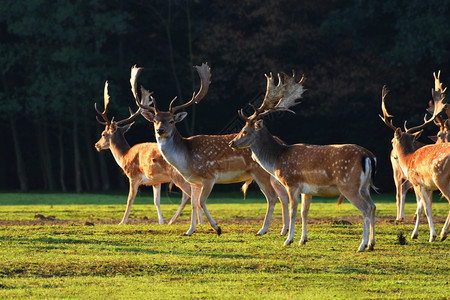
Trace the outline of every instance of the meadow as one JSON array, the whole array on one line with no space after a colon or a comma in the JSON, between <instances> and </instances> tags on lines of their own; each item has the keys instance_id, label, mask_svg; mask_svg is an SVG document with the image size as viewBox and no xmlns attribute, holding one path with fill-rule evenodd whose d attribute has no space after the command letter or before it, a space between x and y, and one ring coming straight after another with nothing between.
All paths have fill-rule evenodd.
<instances>
[{"instance_id":1,"label":"meadow","mask_svg":"<svg viewBox=\"0 0 450 300\"><path fill-rule=\"evenodd\" d=\"M245 201L239 193L213 193L207 207L222 229L222 235L216 235L208 224L200 225L195 233L189 237L182 235L189 228L190 206L185 210L175 225L159 225L149 190L139 193L132 208L129 225L117 226L125 210L126 194L35 194L0 193L0 298L51 298L168 299L332 299L450 299L450 241L428 243L428 226L423 215L418 240L411 240L410 235L414 226L411 219L415 210L415 199L408 198L405 211L407 221L400 223L395 222L396 209L394 194L373 195L377 208L376 241L375 250L358 253L357 249L361 239L362 221L359 212L346 200L339 209L334 198L313 198L309 215L308 240L307 245L299 246L301 223L297 220L295 243L287 247L283 246L285 237L280 236L281 226L281 205L277 204L268 235L254 236L262 224L266 208L265 200L260 193L250 193ZM174 192L162 194L161 208L166 222L172 217L179 205L180 195ZM433 211L436 231L440 231L448 213L448 201L434 196ZM406 236L405 244L398 236Z\"/></svg>"}]
</instances>

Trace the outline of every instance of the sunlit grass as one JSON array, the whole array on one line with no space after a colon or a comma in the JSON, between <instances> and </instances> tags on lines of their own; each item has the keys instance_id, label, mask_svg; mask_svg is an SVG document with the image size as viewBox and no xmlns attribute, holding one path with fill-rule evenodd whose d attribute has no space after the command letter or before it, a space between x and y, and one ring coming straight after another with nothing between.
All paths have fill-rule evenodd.
<instances>
[{"instance_id":1,"label":"sunlit grass","mask_svg":"<svg viewBox=\"0 0 450 300\"><path fill-rule=\"evenodd\" d=\"M376 246L374 252L356 253L361 238L362 226L359 212L347 201L338 209L334 200L316 199L311 206L307 245L298 246L301 224L297 222L295 243L288 247L282 246L285 238L279 235L281 228L281 209L278 203L268 235L254 236L261 226L266 207L264 199L258 194L253 194L245 201L238 193L229 199L226 195L216 194L208 202L209 209L222 228L224 234L217 236L207 224L199 226L197 232L189 238L182 235L189 227L190 206L175 225L158 225L155 210L150 196L141 195L133 206L130 225L118 226L125 207L126 195L38 195L0 194L0 278L0 297L39 298L159 298L290 299L364 298L443 299L450 297L449 275L450 247L448 241L428 243L428 228L424 216L418 240L409 239L414 224L410 221L399 224L393 222L396 213L392 195L374 196L377 205ZM446 200L435 200L433 204L436 230L440 231L449 208ZM166 220L177 210L179 198L177 193L169 198L165 197L161 206ZM411 218L415 210L414 200L409 199L406 208L407 218ZM35 213L55 216L55 221L42 221L34 218ZM399 245L397 236L401 231L407 236L407 245ZM14 206L14 199L22 199L22 203ZM343 219L350 223L336 222ZM30 199L40 203L31 204Z\"/></svg>"}]
</instances>

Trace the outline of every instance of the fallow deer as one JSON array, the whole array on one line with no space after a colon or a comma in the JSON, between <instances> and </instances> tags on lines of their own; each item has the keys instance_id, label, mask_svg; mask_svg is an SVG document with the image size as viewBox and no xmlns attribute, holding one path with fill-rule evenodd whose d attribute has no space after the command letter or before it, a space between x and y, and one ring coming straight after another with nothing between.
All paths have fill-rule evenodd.
<instances>
[{"instance_id":1,"label":"fallow deer","mask_svg":"<svg viewBox=\"0 0 450 300\"><path fill-rule=\"evenodd\" d=\"M448 118L444 120L441 115L437 115L434 121L435 124L439 126L439 131L435 137L429 137L437 144L450 142L450 107L447 106L445 109L445 113ZM440 70L437 76L434 72L435 86L435 91L440 90L444 92L442 85L440 81ZM434 111L434 102L430 101L427 111L431 113Z\"/></svg>"},{"instance_id":2,"label":"fallow deer","mask_svg":"<svg viewBox=\"0 0 450 300\"><path fill-rule=\"evenodd\" d=\"M115 160L122 169L129 180L129 193L125 212L120 224L126 224L128 220L129 214L137 192L140 185L151 185L153 188L154 203L157 209L159 224L163 224L164 222L160 207L160 196L161 184L173 181L183 192L182 201L180 207L169 223L173 223L177 219L190 197L190 186L177 171L172 168L164 159L161 155L156 143L142 143L130 147L124 136L133 123L128 123L140 114L141 108L134 113L130 111L130 117L119 121L109 120L107 116L107 112L110 99L108 91L108 82L106 82L104 89L104 111L100 113L95 102L95 109L105 122L100 121L97 116L97 121L105 127L100 139L95 145L96 151L110 149ZM135 77L132 72L131 80L133 93L135 89L133 81ZM126 123L128 124L121 126Z\"/></svg>"},{"instance_id":3,"label":"fallow deer","mask_svg":"<svg viewBox=\"0 0 450 300\"><path fill-rule=\"evenodd\" d=\"M302 97L304 90L303 85L305 77L296 83L295 74L291 77L285 75L283 80L279 74L277 86L272 75L267 76L267 89L262 105L249 117L245 117L241 109L238 115L246 122L244 127L230 144L234 148L250 147L253 156L264 169L278 180L287 189L290 203L290 214L289 235L284 244L288 245L292 243L294 238L294 229L300 193L302 196L302 206L301 210L302 228L302 235L299 243L304 245L307 241L307 233L306 229L308 213L312 196L334 196L341 195L349 200L363 214L363 238L358 250L363 252L365 248L373 249L375 244L375 212L376 208L371 198L369 189L373 187L372 178L375 171L376 160L373 154L364 148L357 145L348 144L336 145L311 145L305 144L283 145L277 142L263 124L263 118L272 112L281 111L294 112L289 108L297 104L296 100Z\"/></svg>"},{"instance_id":4,"label":"fallow deer","mask_svg":"<svg viewBox=\"0 0 450 300\"><path fill-rule=\"evenodd\" d=\"M287 231L287 196L283 187L260 167L251 157L251 152L247 149L234 151L228 144L234 138L236 134L220 135L198 135L185 138L180 134L175 125L186 117L187 112L178 112L195 103L199 103L207 93L210 82L210 68L206 63L195 67L201 80L201 86L198 92L193 94L192 98L182 105L174 106L175 98L170 102L169 111L162 111L157 108L156 102L153 98L153 106L142 105L136 96L136 103L144 109L141 113L145 118L154 124L154 129L158 146L164 158L181 173L186 180L191 184L192 196L191 203L198 202L206 215L211 226L217 234L221 234L221 229L212 217L207 208L206 201L212 190L214 184L226 184L246 181L254 179L267 199L267 210L263 225L257 234L261 235L267 232L270 220L278 197L273 185L277 187L277 191L281 193L280 197L283 213L283 227L280 234L285 235ZM192 209L191 225L185 235L192 235L196 229L196 210ZM141 87L141 97L150 97L150 93Z\"/></svg>"},{"instance_id":5,"label":"fallow deer","mask_svg":"<svg viewBox=\"0 0 450 300\"><path fill-rule=\"evenodd\" d=\"M433 121L445 107L444 98L444 91L440 85L439 78L435 76L435 89L432 89L432 96L434 102L432 116L428 119L425 118L423 124L407 129L405 125L405 132L400 128L394 126L391 119L393 117L387 112L385 104L385 98L388 92L385 86L382 90L382 110L383 116L380 116L384 123L395 132L392 141L392 145L394 154L397 158L402 169L413 186L415 192L421 199L427 218L430 230L430 242L435 241L436 235L433 223L431 210L432 192L438 189L450 202L450 164L448 164L450 157L450 145L446 143L427 145L416 150L413 145L419 136L423 128ZM450 221L450 212L441 232L440 239L445 241ZM416 224L411 237L414 239L418 237L418 232L420 212L417 213Z\"/></svg>"},{"instance_id":6,"label":"fallow deer","mask_svg":"<svg viewBox=\"0 0 450 300\"><path fill-rule=\"evenodd\" d=\"M413 186L407 179L406 175L401 168L397 156L396 158L392 149L390 156L396 189L397 216L396 221L404 221L404 205L407 191L413 188ZM433 122L440 127L436 136L430 136L428 137L437 144L441 143L448 142L450 138L449 134L450 124L448 118L450 118L450 109L448 106L445 110L447 117L446 121L438 114ZM422 213L423 210L422 203L419 196L415 193L417 205L417 209L413 219L416 221L417 215ZM435 90L443 89L439 79L440 73L439 71L437 77L434 72L435 86ZM412 147L416 150L426 145L416 140L415 140ZM434 105L432 101L430 101L427 111L433 115Z\"/></svg>"}]
</instances>

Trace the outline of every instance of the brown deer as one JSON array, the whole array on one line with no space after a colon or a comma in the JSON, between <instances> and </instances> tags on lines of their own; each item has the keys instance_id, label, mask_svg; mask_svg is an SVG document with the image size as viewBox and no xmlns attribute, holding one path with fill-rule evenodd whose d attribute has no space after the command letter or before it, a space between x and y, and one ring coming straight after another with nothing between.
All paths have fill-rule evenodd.
<instances>
[{"instance_id":1,"label":"brown deer","mask_svg":"<svg viewBox=\"0 0 450 300\"><path fill-rule=\"evenodd\" d=\"M441 115L437 115L434 121L435 124L439 126L439 131L435 137L428 137L431 139L437 144L450 142L450 107L447 106L445 109L445 113L448 118L444 120ZM433 73L435 81L435 91L442 91L443 94L447 90L442 88L442 84L440 81L440 70L437 76ZM429 104L428 112L433 113L434 109L434 104L431 100Z\"/></svg>"},{"instance_id":2,"label":"brown deer","mask_svg":"<svg viewBox=\"0 0 450 300\"><path fill-rule=\"evenodd\" d=\"M304 245L307 241L306 225L310 202L313 195L322 196L334 196L341 195L349 200L363 214L363 238L358 250L363 252L365 248L373 249L375 244L375 212L376 208L370 196L369 188L373 187L372 178L375 171L376 159L371 152L357 145L346 144L340 145L312 145L304 144L284 145L275 140L263 123L263 118L273 112L280 111L287 111L291 112L290 107L297 105L295 101L301 97L304 91L303 85L305 77L296 83L295 74L291 77L284 75L283 79L278 74L278 85L275 85L275 81L272 75L267 76L267 89L262 105L256 109L252 116L246 117L240 109L239 116L246 122L244 127L230 144L234 148L250 147L253 156L264 169L277 179L287 189L290 203L290 214L289 235L284 244L288 245L292 243L294 238L294 229L299 198L302 193L301 217L302 221L302 235L299 243Z\"/></svg>"},{"instance_id":3,"label":"brown deer","mask_svg":"<svg viewBox=\"0 0 450 300\"><path fill-rule=\"evenodd\" d=\"M396 221L404 221L404 205L407 191L413 188L413 186L407 179L406 175L401 168L397 156L396 158L392 149L390 156L396 189L397 216ZM447 142L449 142L450 138L449 134L450 124L448 118L450 118L450 109L448 106L445 110L447 116L447 120L445 120L438 114L433 122L440 128L436 136L430 136L428 137L437 144ZM413 219L416 221L417 215L422 213L423 209L420 197L416 194L417 209ZM437 77L434 72L435 86L435 90L442 90L442 85L439 80L440 74L439 70ZM416 140L415 140L413 144L414 151L426 145ZM432 114L434 110L434 103L430 101L427 111Z\"/></svg>"},{"instance_id":4,"label":"brown deer","mask_svg":"<svg viewBox=\"0 0 450 300\"><path fill-rule=\"evenodd\" d=\"M385 98L388 92L385 86L382 90L382 110L383 116L380 116L384 123L395 132L392 141L392 145L394 154L398 159L400 165L408 180L413 186L415 193L419 195L426 214L430 230L430 243L436 239L436 234L433 223L431 210L432 192L438 189L449 201L450 193L450 164L448 164L450 157L450 145L446 143L427 145L415 150L414 144L421 132L428 124L432 122L445 107L444 98L444 93L439 82L434 85L439 88L432 89L432 96L434 102L432 116L428 119L425 118L423 124L407 129L405 125L405 132L400 128L395 127L389 119L393 117L387 112L385 104ZM440 235L441 240L445 240L450 222L450 212L449 214ZM411 237L414 239L418 237L418 231L420 212L417 213L416 224ZM440 80L435 75L435 82Z\"/></svg>"},{"instance_id":5,"label":"brown deer","mask_svg":"<svg viewBox=\"0 0 450 300\"><path fill-rule=\"evenodd\" d=\"M267 232L270 220L278 197L274 187L280 194L280 200L283 212L283 227L281 232L283 236L287 231L287 196L283 187L260 167L251 157L251 151L243 149L235 151L228 146L229 142L234 138L236 134L220 135L198 135L185 138L180 134L175 125L186 117L187 112L179 112L195 103L199 103L207 93L210 82L210 68L206 63L195 67L201 80L201 86L198 92L193 94L192 98L187 103L174 107L175 97L170 103L168 111L162 111L158 109L155 100L153 99L153 106L143 105L136 99L137 105L144 109L141 113L146 119L153 123L158 146L163 156L174 168L178 170L191 185L192 197L191 203L198 202L203 210L210 224L217 234L221 234L221 229L212 217L206 205L206 201L215 184L226 184L247 181L254 179L267 199L267 210L263 225L257 234L261 235ZM196 229L196 210L192 209L191 226L185 235L192 235ZM141 97L150 97L150 93L141 87Z\"/></svg>"},{"instance_id":6,"label":"brown deer","mask_svg":"<svg viewBox=\"0 0 450 300\"><path fill-rule=\"evenodd\" d=\"M107 116L107 112L110 99L108 92L108 82L106 82L104 89L104 111L100 113L95 102L95 109L105 122L100 121L97 116L97 121L105 127L100 139L94 146L98 151L110 149L113 156L118 164L122 169L129 180L129 193L125 212L120 224L127 224L129 214L137 192L140 185L151 185L153 188L154 203L157 209L159 224L163 224L164 222L160 207L160 196L161 184L173 181L183 192L182 202L180 207L169 223L173 223L177 219L190 197L190 186L177 171L172 168L164 159L161 155L156 143L142 143L130 147L124 136L133 123L128 123L140 114L141 108L134 113L130 111L130 117L119 121L109 120ZM133 89L135 77L132 72L131 80L133 93L135 88ZM127 125L121 126L123 124Z\"/></svg>"}]
</instances>

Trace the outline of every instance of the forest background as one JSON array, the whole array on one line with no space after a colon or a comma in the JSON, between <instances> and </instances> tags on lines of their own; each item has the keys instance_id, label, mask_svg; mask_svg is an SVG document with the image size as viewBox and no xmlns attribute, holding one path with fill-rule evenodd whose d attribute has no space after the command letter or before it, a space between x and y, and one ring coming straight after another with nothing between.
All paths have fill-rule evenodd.
<instances>
[{"instance_id":1,"label":"forest background","mask_svg":"<svg viewBox=\"0 0 450 300\"><path fill-rule=\"evenodd\" d=\"M145 68L139 82L153 92L160 106L166 108L173 96L185 102L199 85L193 66L206 61L211 65L212 81L207 97L199 104L188 109L189 116L177 126L184 136L237 132L243 125L237 117L237 110L262 100L266 83L264 74L296 71L297 75L305 74L307 90L300 105L295 108L296 114L277 114L266 121L271 132L289 143L356 143L369 149L378 157L379 165L375 183L383 191L392 191L393 187L389 158L393 133L379 119L382 86L387 85L391 92L387 99L388 111L395 115L394 124L401 127L406 119L410 125L422 122L433 85L433 72L442 70L441 80L446 87L450 82L450 1L432 0L320 0L316 1L270 0L217 1L72 0L4 0L0 6L0 59L1 73L0 96L0 191L28 190L89 192L127 189L127 181L109 151L95 152L94 145L104 128L95 121L94 101L103 106L103 84L108 79L111 98L110 117L121 119L128 116L128 107L136 109L129 87L130 67L135 64ZM141 117L126 135L130 145L154 140L152 126ZM435 134L438 127L430 126L420 140L431 143L426 136Z\"/></svg>"}]
</instances>

